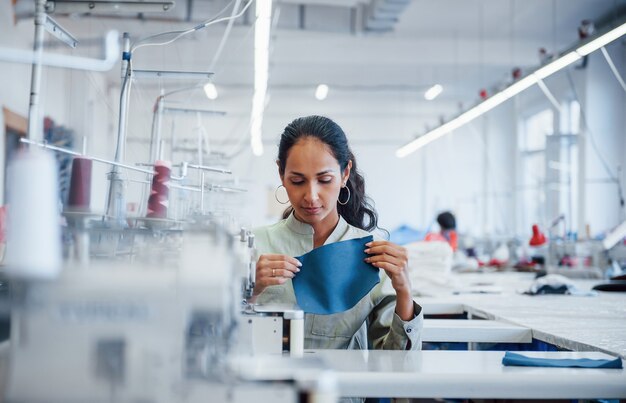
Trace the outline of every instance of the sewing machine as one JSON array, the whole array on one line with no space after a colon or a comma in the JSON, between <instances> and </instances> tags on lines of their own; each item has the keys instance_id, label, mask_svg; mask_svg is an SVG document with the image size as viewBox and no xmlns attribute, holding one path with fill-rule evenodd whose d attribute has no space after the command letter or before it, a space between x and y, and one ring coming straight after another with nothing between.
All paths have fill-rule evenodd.
<instances>
[{"instance_id":1,"label":"sewing machine","mask_svg":"<svg viewBox=\"0 0 626 403\"><path fill-rule=\"evenodd\" d=\"M266 383L264 379L242 381L228 363L237 357L302 350L302 310L252 307L242 314L240 284L237 280L237 265L241 263L232 251L232 239L216 232L206 233L191 230L185 233L181 248L179 267L112 262L92 262L88 268L79 265L66 267L58 279L51 282L13 283L12 327L10 344L9 375L6 391L6 400L32 402L180 402L247 402L251 400L273 402L296 402L301 386L291 378L282 383Z\"/></svg>"},{"instance_id":2,"label":"sewing machine","mask_svg":"<svg viewBox=\"0 0 626 403\"><path fill-rule=\"evenodd\" d=\"M257 253L255 248L254 235L243 227L235 240L235 248L239 250L238 255L240 263L236 266L242 269L239 275L241 277L244 302L243 302L241 322L241 342L239 351L245 352L250 355L277 354L287 352L294 357L301 357L303 353L304 325L304 313L297 306L276 304L268 305L249 304L247 301L253 294L255 283Z\"/></svg>"}]
</instances>

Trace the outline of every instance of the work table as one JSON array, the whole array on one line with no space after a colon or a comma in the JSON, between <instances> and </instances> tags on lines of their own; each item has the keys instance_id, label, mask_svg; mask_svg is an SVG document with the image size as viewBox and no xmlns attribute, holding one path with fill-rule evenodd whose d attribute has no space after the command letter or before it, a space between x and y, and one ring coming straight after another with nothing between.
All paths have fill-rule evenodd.
<instances>
[{"instance_id":1,"label":"work table","mask_svg":"<svg viewBox=\"0 0 626 403\"><path fill-rule=\"evenodd\" d=\"M554 295L539 295L533 296L521 294L522 290L528 289L534 276L528 273L510 273L455 274L451 282L453 286L449 287L439 284L424 287L415 299L424 309L425 314L438 314L467 312L470 317L496 320L521 326L531 329L533 338L573 351L599 351L626 358L626 293L598 292L596 296ZM576 286L581 290L590 290L600 280L575 280Z\"/></svg>"}]
</instances>

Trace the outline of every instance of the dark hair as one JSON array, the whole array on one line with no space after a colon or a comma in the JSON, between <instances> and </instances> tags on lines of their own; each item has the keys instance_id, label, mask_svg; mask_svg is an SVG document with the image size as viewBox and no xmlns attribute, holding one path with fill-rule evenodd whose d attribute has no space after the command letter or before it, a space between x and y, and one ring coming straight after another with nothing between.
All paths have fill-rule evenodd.
<instances>
[{"instance_id":1,"label":"dark hair","mask_svg":"<svg viewBox=\"0 0 626 403\"><path fill-rule=\"evenodd\" d=\"M452 230L456 228L456 224L454 215L450 212L446 211L439 214L436 219L442 230Z\"/></svg>"},{"instance_id":2,"label":"dark hair","mask_svg":"<svg viewBox=\"0 0 626 403\"><path fill-rule=\"evenodd\" d=\"M352 163L351 173L346 185L350 192L350 197L346 205L337 204L338 213L350 224L361 229L369 231L378 228L378 215L365 191L364 179L357 167L356 159L349 147L346 135L339 125L330 119L322 116L308 116L296 119L286 126L280 140L278 154L279 174L284 175L287 157L290 149L301 139L308 137L315 138L328 146L331 152L338 162L342 173L346 168L350 159ZM290 206L283 214L283 218L288 217L294 209Z\"/></svg>"}]
</instances>

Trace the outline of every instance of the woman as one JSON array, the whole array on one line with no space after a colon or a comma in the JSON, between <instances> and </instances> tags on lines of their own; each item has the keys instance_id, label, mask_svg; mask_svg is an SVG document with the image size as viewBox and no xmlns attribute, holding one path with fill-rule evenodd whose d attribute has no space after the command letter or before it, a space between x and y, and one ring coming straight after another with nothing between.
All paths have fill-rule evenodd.
<instances>
[{"instance_id":1,"label":"woman","mask_svg":"<svg viewBox=\"0 0 626 403\"><path fill-rule=\"evenodd\" d=\"M277 163L282 185L286 189L291 207L285 211L284 219L273 225L255 231L259 259L256 266L256 284L253 298L259 303L296 303L291 279L298 275L301 263L292 256L299 256L325 244L367 236L370 231L377 228L377 214L370 205L364 191L364 182L342 129L330 119L319 116L297 118L286 127L281 137ZM371 347L380 349L413 350L421 348L421 331L423 320L420 306L413 302L407 269L408 258L405 249L388 241L376 240L366 245L367 262L381 269L381 282L352 308L346 311L328 315L305 314L305 348L354 349L367 349Z\"/></svg>"}]
</instances>

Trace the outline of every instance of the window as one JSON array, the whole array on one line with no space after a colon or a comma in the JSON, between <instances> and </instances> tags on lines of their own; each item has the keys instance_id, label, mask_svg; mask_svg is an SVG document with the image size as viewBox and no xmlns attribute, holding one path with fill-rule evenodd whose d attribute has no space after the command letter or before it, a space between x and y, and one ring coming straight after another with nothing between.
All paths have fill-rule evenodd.
<instances>
[{"instance_id":1,"label":"window","mask_svg":"<svg viewBox=\"0 0 626 403\"><path fill-rule=\"evenodd\" d=\"M553 236L565 237L570 232L577 227L578 202L577 198L578 180L578 136L580 121L580 105L575 101L568 101L562 104L559 116L558 133L554 133L554 114L552 109L546 109L525 118L521 123L519 139L520 165L519 221L521 234L528 234L532 225L537 223Z\"/></svg>"},{"instance_id":2,"label":"window","mask_svg":"<svg viewBox=\"0 0 626 403\"><path fill-rule=\"evenodd\" d=\"M578 198L578 173L579 169L578 160L578 136L580 128L580 104L576 101L568 101L563 104L561 109L560 130L561 136L560 147L556 156L559 160L552 162L553 169L557 170L559 175L559 212L564 215L566 231L571 232L576 230L577 226Z\"/></svg>"},{"instance_id":3,"label":"window","mask_svg":"<svg viewBox=\"0 0 626 403\"><path fill-rule=\"evenodd\" d=\"M529 233L532 225L536 223L544 224L547 220L546 203L546 157L545 153L546 145L546 137L553 134L553 113L551 109L545 109L523 120L519 138L520 166L521 201L520 206L521 229L522 233Z\"/></svg>"},{"instance_id":4,"label":"window","mask_svg":"<svg viewBox=\"0 0 626 403\"><path fill-rule=\"evenodd\" d=\"M579 133L580 123L580 104L576 101L568 101L563 104L561 109L560 130L561 133L576 135Z\"/></svg>"}]
</instances>

